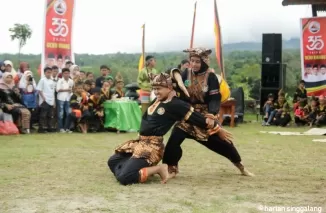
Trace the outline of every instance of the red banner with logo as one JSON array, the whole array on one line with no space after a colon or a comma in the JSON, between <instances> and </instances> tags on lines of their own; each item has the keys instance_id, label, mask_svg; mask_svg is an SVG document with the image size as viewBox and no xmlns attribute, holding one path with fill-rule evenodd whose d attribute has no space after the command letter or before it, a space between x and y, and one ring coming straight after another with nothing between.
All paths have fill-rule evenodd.
<instances>
[{"instance_id":1,"label":"red banner with logo","mask_svg":"<svg viewBox=\"0 0 326 213\"><path fill-rule=\"evenodd\" d=\"M65 61L74 61L74 55L72 47L72 40L73 20L75 4L75 0L46 0L45 18L44 29L44 39L42 57L42 69L47 66L51 67L55 65L59 67L60 71L65 65ZM43 77L43 71L41 71L42 75Z\"/></svg>"},{"instance_id":2,"label":"red banner with logo","mask_svg":"<svg viewBox=\"0 0 326 213\"><path fill-rule=\"evenodd\" d=\"M326 17L314 17L312 18L305 18L301 19L301 45L302 79L306 82L305 85L309 96L313 96L326 95L326 38Z\"/></svg>"}]
</instances>

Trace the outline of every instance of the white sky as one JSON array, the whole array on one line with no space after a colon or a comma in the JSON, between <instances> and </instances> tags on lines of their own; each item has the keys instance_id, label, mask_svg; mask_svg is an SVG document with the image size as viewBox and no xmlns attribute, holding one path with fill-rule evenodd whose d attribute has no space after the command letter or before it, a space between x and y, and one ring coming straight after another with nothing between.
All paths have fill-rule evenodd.
<instances>
[{"instance_id":1,"label":"white sky","mask_svg":"<svg viewBox=\"0 0 326 213\"><path fill-rule=\"evenodd\" d=\"M74 53L82 53L99 54L121 52L141 52L142 23L146 22L146 52L178 51L189 46L194 4L195 0L76 0L73 40ZM289 39L293 37L299 37L300 33L299 22L300 18L312 16L310 6L294 6L282 7L282 0L218 0L218 8L222 30L223 42L228 43L246 41L261 41L261 33L283 33L283 39ZM18 49L18 42L11 42L8 29L16 23L29 24L33 31L32 37L21 51L25 53L41 53L43 34L43 19L46 0L0 0L2 4L0 15L1 24L0 39L0 53L16 53ZM194 46L204 46L213 47L214 43L213 16L213 0L197 0L197 16Z\"/></svg>"}]
</instances>

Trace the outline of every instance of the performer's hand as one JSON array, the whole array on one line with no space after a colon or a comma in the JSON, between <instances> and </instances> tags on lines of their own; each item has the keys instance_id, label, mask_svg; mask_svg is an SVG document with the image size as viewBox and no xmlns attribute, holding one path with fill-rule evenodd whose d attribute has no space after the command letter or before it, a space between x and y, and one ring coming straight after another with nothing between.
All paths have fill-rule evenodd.
<instances>
[{"instance_id":1,"label":"performer's hand","mask_svg":"<svg viewBox=\"0 0 326 213\"><path fill-rule=\"evenodd\" d=\"M214 122L214 120L210 118L206 118L207 129L208 127L210 129L214 127L215 120Z\"/></svg>"},{"instance_id":2,"label":"performer's hand","mask_svg":"<svg viewBox=\"0 0 326 213\"><path fill-rule=\"evenodd\" d=\"M221 139L230 143L232 143L233 137L231 133L226 130L222 128L217 132L217 134Z\"/></svg>"}]
</instances>

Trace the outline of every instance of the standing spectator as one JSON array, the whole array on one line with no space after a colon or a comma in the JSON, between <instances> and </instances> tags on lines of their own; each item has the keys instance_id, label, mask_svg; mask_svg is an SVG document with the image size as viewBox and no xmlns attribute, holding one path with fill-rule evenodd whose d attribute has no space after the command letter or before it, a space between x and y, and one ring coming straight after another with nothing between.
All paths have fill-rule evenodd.
<instances>
[{"instance_id":1,"label":"standing spectator","mask_svg":"<svg viewBox=\"0 0 326 213\"><path fill-rule=\"evenodd\" d=\"M305 88L305 81L303 80L302 79L299 83L298 87L295 92L294 95L293 100L293 104L294 112L298 107L300 102L303 102L304 105L306 105L308 104L307 97L307 92Z\"/></svg>"},{"instance_id":2,"label":"standing spectator","mask_svg":"<svg viewBox=\"0 0 326 213\"><path fill-rule=\"evenodd\" d=\"M45 68L44 69L44 73L45 77L42 78L39 82L37 86L37 90L39 91L39 95L40 115L39 128L38 132L41 133L52 132L53 130L51 127L53 116L53 109L55 106L55 82L51 79L52 73L52 68L48 67L47 67Z\"/></svg>"},{"instance_id":3,"label":"standing spectator","mask_svg":"<svg viewBox=\"0 0 326 213\"><path fill-rule=\"evenodd\" d=\"M65 64L65 67L69 69L72 65L73 65L75 64L71 61L67 61Z\"/></svg>"},{"instance_id":4,"label":"standing spectator","mask_svg":"<svg viewBox=\"0 0 326 213\"><path fill-rule=\"evenodd\" d=\"M69 119L70 111L70 105L69 101L72 94L72 89L74 85L74 84L73 80L69 78L70 74L70 70L67 68L63 68L62 71L63 78L59 79L58 83L57 84L56 90L58 94L57 95L58 120L58 124L60 132L62 133L66 132L70 132L70 123ZM64 113L66 117L64 122Z\"/></svg>"},{"instance_id":5,"label":"standing spectator","mask_svg":"<svg viewBox=\"0 0 326 213\"><path fill-rule=\"evenodd\" d=\"M84 82L86 79L86 75L85 71L80 71L80 77L79 77L81 82Z\"/></svg>"},{"instance_id":6,"label":"standing spectator","mask_svg":"<svg viewBox=\"0 0 326 213\"><path fill-rule=\"evenodd\" d=\"M17 73L17 74L14 79L15 85L18 85L22 76L23 75L25 71L29 70L30 68L29 64L26 62L21 62L20 65L19 69Z\"/></svg>"},{"instance_id":7,"label":"standing spectator","mask_svg":"<svg viewBox=\"0 0 326 213\"><path fill-rule=\"evenodd\" d=\"M107 75L109 75L111 72L110 68L108 66L104 65L103 64L100 68L101 73L101 77L97 78L96 81L96 87L101 88L102 88L104 80L106 79Z\"/></svg>"},{"instance_id":8,"label":"standing spectator","mask_svg":"<svg viewBox=\"0 0 326 213\"><path fill-rule=\"evenodd\" d=\"M142 114L144 114L149 106L150 104L151 87L150 80L148 76L150 73L157 74L158 74L158 71L154 68L156 65L156 61L154 57L149 55L150 56L146 56L146 67L139 72L137 80L139 88L140 87L141 88L140 93L141 106L142 110Z\"/></svg>"},{"instance_id":9,"label":"standing spectator","mask_svg":"<svg viewBox=\"0 0 326 213\"><path fill-rule=\"evenodd\" d=\"M94 74L91 72L87 72L86 75L86 79L89 80L94 80Z\"/></svg>"}]
</instances>

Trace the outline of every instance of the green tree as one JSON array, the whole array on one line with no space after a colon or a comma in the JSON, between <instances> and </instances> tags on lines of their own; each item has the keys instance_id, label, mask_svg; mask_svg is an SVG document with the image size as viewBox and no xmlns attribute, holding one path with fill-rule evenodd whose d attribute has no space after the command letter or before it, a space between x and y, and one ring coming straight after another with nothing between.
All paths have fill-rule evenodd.
<instances>
[{"instance_id":1,"label":"green tree","mask_svg":"<svg viewBox=\"0 0 326 213\"><path fill-rule=\"evenodd\" d=\"M20 24L16 23L13 28L10 28L9 31L11 34L10 36L12 41L17 40L18 40L19 44L18 60L20 59L20 55L22 47L25 46L26 43L28 39L30 39L32 35L32 31L29 25L27 24Z\"/></svg>"}]
</instances>

